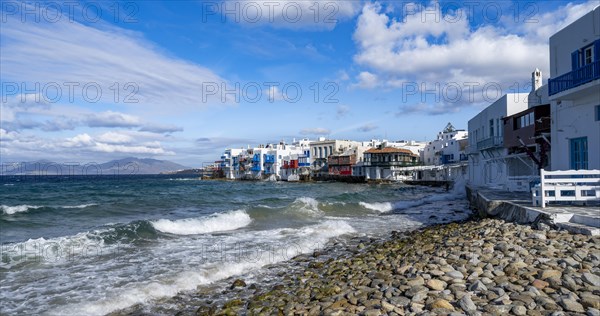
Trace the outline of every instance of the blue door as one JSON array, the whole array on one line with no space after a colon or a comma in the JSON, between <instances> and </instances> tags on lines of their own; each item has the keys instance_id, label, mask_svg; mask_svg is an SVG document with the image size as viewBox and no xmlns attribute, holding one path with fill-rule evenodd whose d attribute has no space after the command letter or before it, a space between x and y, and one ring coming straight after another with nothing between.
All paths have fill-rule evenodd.
<instances>
[{"instance_id":1,"label":"blue door","mask_svg":"<svg viewBox=\"0 0 600 316\"><path fill-rule=\"evenodd\" d=\"M571 169L577 170L586 169L588 168L587 143L587 137L583 137L570 140L571 165Z\"/></svg>"}]
</instances>

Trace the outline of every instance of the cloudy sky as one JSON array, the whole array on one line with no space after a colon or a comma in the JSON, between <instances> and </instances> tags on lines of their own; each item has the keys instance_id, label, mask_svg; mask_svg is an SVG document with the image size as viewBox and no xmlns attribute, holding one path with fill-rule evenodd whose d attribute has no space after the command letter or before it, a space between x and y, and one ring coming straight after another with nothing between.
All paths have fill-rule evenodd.
<instances>
[{"instance_id":1,"label":"cloudy sky","mask_svg":"<svg viewBox=\"0 0 600 316\"><path fill-rule=\"evenodd\" d=\"M166 159L194 167L218 158L223 149L276 141L320 137L366 140L372 138L430 140L450 121L458 128L466 128L467 120L504 93L530 90L530 74L537 66L547 77L549 65L548 37L595 7L598 1L500 1L460 2L342 1L328 0L154 1L24 2L2 1L0 36L0 93L0 152L2 163L46 159L58 162L99 162L130 156Z\"/></svg>"}]
</instances>

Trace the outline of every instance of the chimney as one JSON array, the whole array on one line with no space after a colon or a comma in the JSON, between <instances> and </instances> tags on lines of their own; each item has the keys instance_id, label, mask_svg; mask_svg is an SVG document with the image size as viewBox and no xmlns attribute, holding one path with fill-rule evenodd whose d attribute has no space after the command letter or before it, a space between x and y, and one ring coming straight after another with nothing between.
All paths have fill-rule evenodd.
<instances>
[{"instance_id":1,"label":"chimney","mask_svg":"<svg viewBox=\"0 0 600 316\"><path fill-rule=\"evenodd\" d=\"M531 81L532 88L531 92L534 92L542 86L542 72L537 67L532 74L532 83Z\"/></svg>"}]
</instances>

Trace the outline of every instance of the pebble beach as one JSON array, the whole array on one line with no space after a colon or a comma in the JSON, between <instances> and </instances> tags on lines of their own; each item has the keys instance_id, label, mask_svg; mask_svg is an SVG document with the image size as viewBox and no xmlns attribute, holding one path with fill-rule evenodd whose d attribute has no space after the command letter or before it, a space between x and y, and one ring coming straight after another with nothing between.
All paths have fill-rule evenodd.
<instances>
[{"instance_id":1,"label":"pebble beach","mask_svg":"<svg viewBox=\"0 0 600 316\"><path fill-rule=\"evenodd\" d=\"M485 315L600 315L600 237L572 234L554 229L542 223L532 226L515 224L496 219L472 219L464 222L436 225L405 233L394 232L386 239L360 240L347 246L346 251L336 256L327 255L327 250L294 258L291 269L286 273L281 273L273 286L259 287L242 279L231 280L230 286L218 294L229 298L219 302L201 293L192 294L193 309L182 310L179 314L216 315Z\"/></svg>"}]
</instances>

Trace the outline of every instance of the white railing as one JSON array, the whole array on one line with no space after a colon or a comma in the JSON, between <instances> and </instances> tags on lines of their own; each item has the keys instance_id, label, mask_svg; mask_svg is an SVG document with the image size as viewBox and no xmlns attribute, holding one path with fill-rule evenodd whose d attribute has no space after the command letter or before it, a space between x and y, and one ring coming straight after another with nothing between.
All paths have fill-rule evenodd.
<instances>
[{"instance_id":1,"label":"white railing","mask_svg":"<svg viewBox=\"0 0 600 316\"><path fill-rule=\"evenodd\" d=\"M525 175L521 176L508 176L508 180L507 185L509 191L515 191L528 192L531 188L530 184L535 181L535 182L539 182L540 177L536 175Z\"/></svg>"},{"instance_id":2,"label":"white railing","mask_svg":"<svg viewBox=\"0 0 600 316\"><path fill-rule=\"evenodd\" d=\"M582 170L552 171L546 171L542 169L540 172L540 184L531 189L533 206L537 206L546 207L547 203L560 201L563 202L580 202L591 201L600 202L600 170Z\"/></svg>"}]
</instances>

